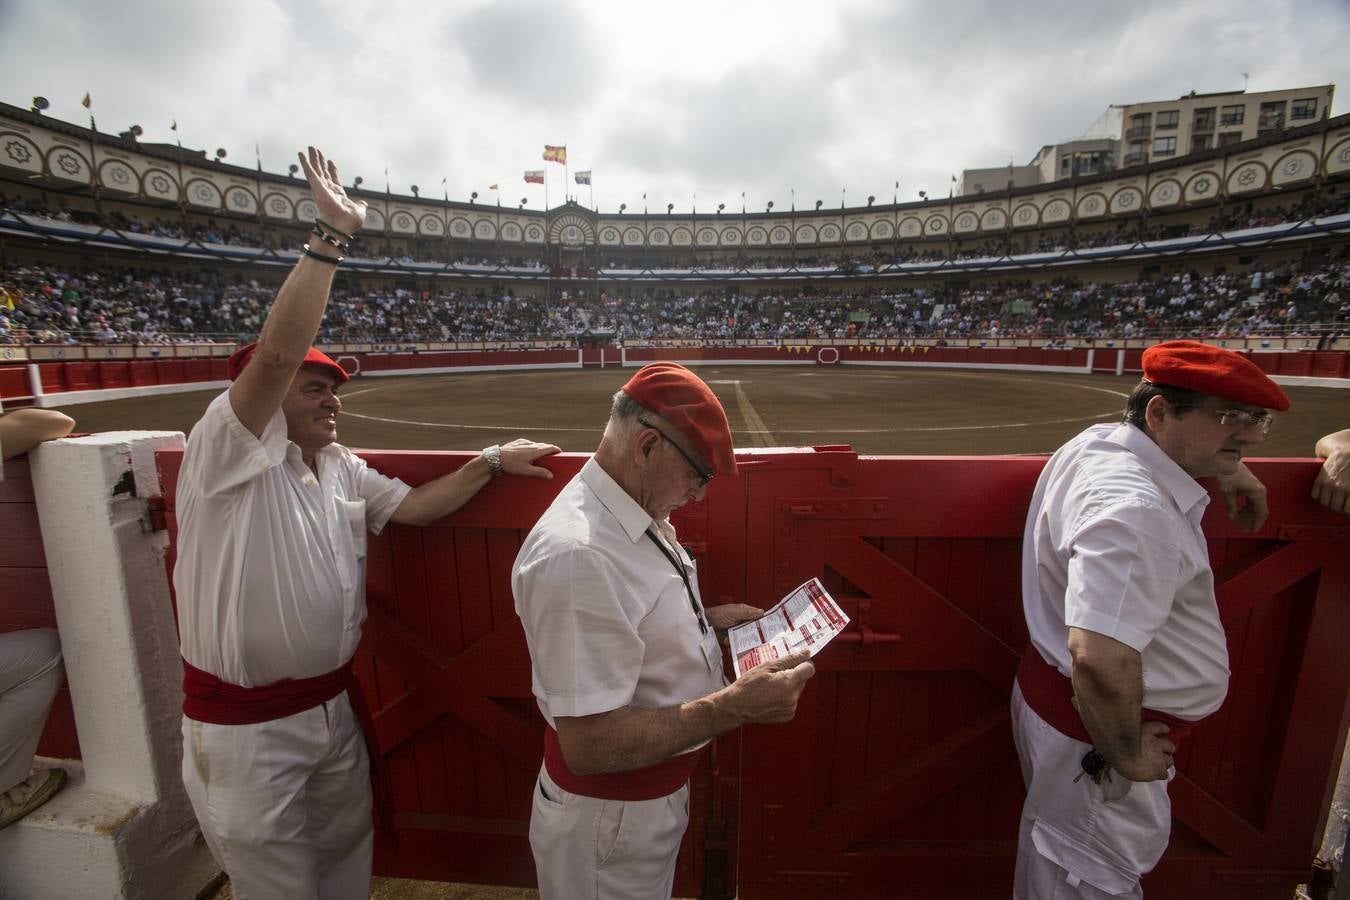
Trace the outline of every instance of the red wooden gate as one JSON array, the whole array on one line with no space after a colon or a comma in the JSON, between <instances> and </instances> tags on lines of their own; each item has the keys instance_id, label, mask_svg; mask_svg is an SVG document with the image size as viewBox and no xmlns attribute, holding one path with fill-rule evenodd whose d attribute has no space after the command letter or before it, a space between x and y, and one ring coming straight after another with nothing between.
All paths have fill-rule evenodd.
<instances>
[{"instance_id":1,"label":"red wooden gate","mask_svg":"<svg viewBox=\"0 0 1350 900\"><path fill-rule=\"evenodd\" d=\"M820 575L854 620L848 632L816 658L819 669L791 725L748 728L719 740L694 778L693 809L677 875L677 895L987 897L1008 895L1022 789L1008 722L1008 694L1025 637L1018 594L1019 544L1026 507L1042 458L860 458L845 447L813 451L743 454L741 479L714 479L707 500L679 511L677 528L700 562L702 593L709 604L732 598L766 606L804 579ZM542 725L530 694L529 661L509 590L509 569L524 534L585 457L569 454L551 463L555 480L501 479L448 520L424 529L393 527L369 544L369 619L357 666L376 715L379 746L394 775L400 848L378 850L377 872L430 879L523 885L535 882L526 836L533 780L541 757ZM1206 523L1234 670L1230 700L1187 744L1172 789L1176 819L1172 847L1145 889L1149 897L1287 897L1294 883L1306 879L1350 716L1350 668L1340 664L1350 626L1350 527L1306 499L1315 465L1288 461L1253 464L1272 491L1272 523L1256 538L1230 531L1216 503ZM417 483L463 463L470 453L363 453L380 470ZM178 454L160 454L171 524Z\"/></svg>"},{"instance_id":2,"label":"red wooden gate","mask_svg":"<svg viewBox=\"0 0 1350 900\"><path fill-rule=\"evenodd\" d=\"M750 602L766 601L806 578L820 575L857 624L817 658L818 671L792 724L784 728L746 728L741 740L739 897L989 897L1009 894L1022 788L1009 726L1008 695L1026 638L1019 601L1019 557L1024 515L1042 459L860 459L823 453L814 468L780 470L777 460L747 471L750 544L746 552ZM1272 524L1256 539L1230 530L1216 501L1206 522L1233 667L1230 698L1184 747L1172 787L1175 825L1169 852L1144 887L1149 897L1290 897L1295 884L1308 878L1345 734L1350 678L1344 655L1350 620L1350 526L1306 500L1315 467L1309 463L1252 464L1272 490Z\"/></svg>"}]
</instances>

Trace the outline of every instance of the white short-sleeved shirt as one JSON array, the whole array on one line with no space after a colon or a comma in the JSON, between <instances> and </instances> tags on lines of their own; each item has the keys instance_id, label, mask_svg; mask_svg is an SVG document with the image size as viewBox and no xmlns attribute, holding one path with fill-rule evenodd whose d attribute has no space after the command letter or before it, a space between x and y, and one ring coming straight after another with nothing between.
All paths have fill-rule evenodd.
<instances>
[{"instance_id":1,"label":"white short-sleeved shirt","mask_svg":"<svg viewBox=\"0 0 1350 900\"><path fill-rule=\"evenodd\" d=\"M627 706L652 708L672 706L710 693L725 686L720 649L711 625L703 635L684 584L673 564L645 534L651 528L685 569L702 614L694 564L677 541L668 520L657 523L592 458L563 489L526 538L513 566L512 581L516 610L523 623L532 663L532 685L540 710L551 726L557 717L588 716Z\"/></svg>"},{"instance_id":2,"label":"white short-sleeved shirt","mask_svg":"<svg viewBox=\"0 0 1350 900\"><path fill-rule=\"evenodd\" d=\"M1194 721L1218 709L1226 695L1229 673L1227 646L1216 603L1206 541L1199 525L1209 500L1207 491L1166 455L1141 429L1129 424L1091 426L1058 450L1044 468L1033 495L1024 537L1022 575L1024 609L1031 640L1041 654L1067 676L1072 670L1067 644L1069 626L1105 634L1141 652L1145 707Z\"/></svg>"},{"instance_id":3,"label":"white short-sleeved shirt","mask_svg":"<svg viewBox=\"0 0 1350 900\"><path fill-rule=\"evenodd\" d=\"M354 654L365 615L366 531L380 532L410 490L409 485L374 471L342 445L331 444L317 453L318 479L304 463L298 446L288 440L284 414L278 408L259 439L249 432L233 411L227 391L214 400L189 436L177 488L178 544L174 578L183 656L188 662L230 683L253 686L323 674L344 665Z\"/></svg>"}]
</instances>

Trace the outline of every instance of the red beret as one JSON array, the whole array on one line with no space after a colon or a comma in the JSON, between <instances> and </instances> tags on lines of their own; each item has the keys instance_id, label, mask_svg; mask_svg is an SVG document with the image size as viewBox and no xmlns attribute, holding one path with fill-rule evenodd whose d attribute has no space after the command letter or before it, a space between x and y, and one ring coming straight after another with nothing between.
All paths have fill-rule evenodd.
<instances>
[{"instance_id":1,"label":"red beret","mask_svg":"<svg viewBox=\"0 0 1350 900\"><path fill-rule=\"evenodd\" d=\"M338 384L346 383L349 379L348 373L335 361L323 352L311 347L304 358L302 365L319 367L325 370L336 379ZM232 381L237 379L256 350L258 344L254 342L242 347L231 355L227 363L228 378Z\"/></svg>"},{"instance_id":2,"label":"red beret","mask_svg":"<svg viewBox=\"0 0 1350 900\"><path fill-rule=\"evenodd\" d=\"M719 474L735 475L737 470L728 420L720 401L706 384L690 370L676 363L660 362L645 365L621 388L631 399L664 418L680 431Z\"/></svg>"},{"instance_id":3,"label":"red beret","mask_svg":"<svg viewBox=\"0 0 1350 900\"><path fill-rule=\"evenodd\" d=\"M1218 397L1252 406L1284 411L1290 407L1290 401L1281 388L1247 357L1236 352L1193 341L1179 340L1157 344L1145 350L1142 356L1143 376L1149 382L1168 385Z\"/></svg>"}]
</instances>

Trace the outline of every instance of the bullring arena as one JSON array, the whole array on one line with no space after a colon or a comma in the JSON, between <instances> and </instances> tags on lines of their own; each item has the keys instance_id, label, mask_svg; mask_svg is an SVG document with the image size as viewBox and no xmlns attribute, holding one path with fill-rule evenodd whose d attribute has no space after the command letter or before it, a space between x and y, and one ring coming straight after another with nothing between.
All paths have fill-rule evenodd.
<instances>
[{"instance_id":1,"label":"bullring arena","mask_svg":"<svg viewBox=\"0 0 1350 900\"><path fill-rule=\"evenodd\" d=\"M875 455L949 455L1048 454L1088 424L1118 420L1138 375L1069 375L890 366L719 366L713 363L696 367L728 411L737 445L744 448L849 444L859 453ZM524 436L579 453L593 450L608 412L607 401L629 376L632 368L506 372L357 379L344 388L340 433L349 446L374 449L471 450L509 437ZM219 389L209 391L102 402L63 407L87 431L136 429L189 431ZM1251 455L1255 457L1306 457L1327 426L1350 415L1350 397L1336 388L1288 387L1293 407Z\"/></svg>"},{"instance_id":2,"label":"bullring arena","mask_svg":"<svg viewBox=\"0 0 1350 900\"><path fill-rule=\"evenodd\" d=\"M681 897L1002 897L1011 878L1022 787L1009 726L1008 695L1026 636L1018 595L1019 548L1029 496L1046 455L1089 424L1117 420L1150 343L1185 336L1241 350L1285 387L1294 404L1250 457L1270 491L1271 519L1254 535L1236 531L1213 502L1204 523L1234 672L1229 699L1177 756L1172 845L1144 886L1150 898L1289 898L1300 883L1325 892L1344 834L1337 782L1350 717L1348 520L1311 502L1316 439L1350 424L1350 117L1326 117L1216 149L1043 184L964 196L826 210L729 214L599 213L570 200L543 212L358 189L372 210L339 277L317 342L356 375L342 390L341 437L383 471L419 483L467 461L482 447L521 435L562 446L551 482L500 478L456 514L423 530L395 525L369 543L368 615L357 667L393 786L396 844L379 845L377 876L530 888L535 878L525 832L543 735L509 586L510 563L536 517L596 445L611 395L642 362L670 358L697 368L726 406L743 469L674 516L709 601L769 604L801 581L820 576L853 622L828 649L791 725L746 728L719 738L697 768L675 889ZM67 411L85 436L54 442L9 465L0 488L0 629L58 626L69 676L39 748L74 772L70 787L0 837L0 897L193 897L221 886L179 783L181 671L168 569L173 563L181 437L225 384L225 358L255 333L315 214L299 179L108 135L0 103L2 175L0 400Z\"/></svg>"}]
</instances>

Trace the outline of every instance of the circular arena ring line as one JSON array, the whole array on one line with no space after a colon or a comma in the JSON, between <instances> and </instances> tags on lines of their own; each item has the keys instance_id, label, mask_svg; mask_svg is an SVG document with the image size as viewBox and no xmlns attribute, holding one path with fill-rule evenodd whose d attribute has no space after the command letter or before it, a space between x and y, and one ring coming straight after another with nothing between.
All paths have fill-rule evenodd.
<instances>
[{"instance_id":1,"label":"circular arena ring line","mask_svg":"<svg viewBox=\"0 0 1350 900\"><path fill-rule=\"evenodd\" d=\"M732 433L745 435L774 434L809 436L814 435L863 435L991 431L1007 429L1023 429L1095 421L1120 416L1120 407L1114 407L1109 412L1060 418L967 425L903 426L880 428L851 428L731 427ZM504 432L543 432L590 433L598 431L596 427L574 427L546 425L488 424L439 422L374 415L343 409L342 416L389 424L441 429ZM987 383L993 381L1020 382L1019 376L1002 373L941 371L942 380L969 379ZM1128 392L1103 387L1071 383L1065 383L1058 386L1128 398ZM398 388L396 382L342 393L344 403L354 397ZM742 384L752 384L754 379L709 379L709 384L734 385L739 391ZM853 377L880 377L891 381L902 373L860 372Z\"/></svg>"}]
</instances>

